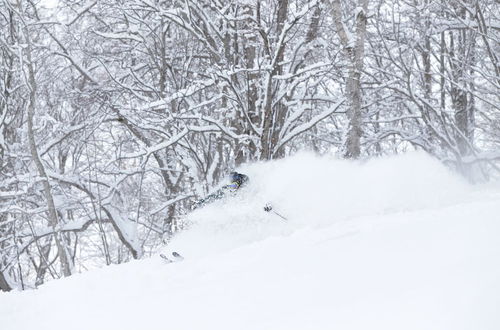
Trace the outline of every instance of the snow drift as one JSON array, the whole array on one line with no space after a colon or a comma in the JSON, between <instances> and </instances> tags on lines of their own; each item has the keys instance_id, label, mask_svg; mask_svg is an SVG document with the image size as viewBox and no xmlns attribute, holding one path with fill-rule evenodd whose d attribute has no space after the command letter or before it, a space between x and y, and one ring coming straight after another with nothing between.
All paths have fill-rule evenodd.
<instances>
[{"instance_id":1,"label":"snow drift","mask_svg":"<svg viewBox=\"0 0 500 330\"><path fill-rule=\"evenodd\" d=\"M412 153L396 157L377 159L362 163L317 156L306 152L286 159L249 165L239 170L251 177L251 184L236 195L210 205L190 214L186 220L191 226L190 230L178 236L168 248L183 251L191 257L210 254L223 249L233 248L272 236L289 234L300 228L309 227L317 227L346 222L350 219L367 215L387 214L440 207L465 201L470 195L470 188L440 163L424 153ZM266 213L263 208L266 203L271 203L275 211L289 219L286 223L276 215Z\"/></svg>"},{"instance_id":2,"label":"snow drift","mask_svg":"<svg viewBox=\"0 0 500 330\"><path fill-rule=\"evenodd\" d=\"M0 294L0 326L1 330L38 329L251 329L385 329L491 330L500 328L500 200L499 186L471 187L424 153L414 153L396 157L371 160L365 163L352 162L302 154L282 160L249 165L239 170L251 177L251 183L240 194L197 210L186 217L190 228L173 239L163 252L180 251L186 258L183 262L167 264L158 257L105 268L46 284L38 290L18 293ZM276 211L286 216L288 221L262 210L267 201L272 203Z\"/></svg>"}]
</instances>

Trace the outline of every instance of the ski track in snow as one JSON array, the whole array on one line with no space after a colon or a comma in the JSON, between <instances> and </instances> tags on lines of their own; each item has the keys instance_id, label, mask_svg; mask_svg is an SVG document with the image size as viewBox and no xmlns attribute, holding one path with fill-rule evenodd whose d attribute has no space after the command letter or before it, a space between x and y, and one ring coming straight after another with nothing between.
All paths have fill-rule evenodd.
<instances>
[{"instance_id":1,"label":"ski track in snow","mask_svg":"<svg viewBox=\"0 0 500 330\"><path fill-rule=\"evenodd\" d=\"M163 253L178 250L187 259L167 265L159 256L91 271L48 283L36 290L0 294L0 330L36 329L159 329L190 330L206 329L273 330L313 329L500 330L500 187L495 185L471 187L452 175L443 167L423 154L417 153L393 158L376 160L360 165L303 154L280 161L250 165L242 170L250 174L253 183L240 196L208 206L190 215L191 228L174 239ZM260 208L268 201L272 201L275 208L289 218L287 223Z\"/></svg>"}]
</instances>

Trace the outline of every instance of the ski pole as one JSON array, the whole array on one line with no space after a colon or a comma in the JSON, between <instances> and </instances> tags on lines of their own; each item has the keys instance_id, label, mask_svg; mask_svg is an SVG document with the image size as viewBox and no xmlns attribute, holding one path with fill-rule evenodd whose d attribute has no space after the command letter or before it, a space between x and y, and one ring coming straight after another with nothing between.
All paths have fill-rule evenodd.
<instances>
[{"instance_id":1,"label":"ski pole","mask_svg":"<svg viewBox=\"0 0 500 330\"><path fill-rule=\"evenodd\" d=\"M273 213L283 219L283 220L288 221L288 219L282 215L273 210L272 211Z\"/></svg>"},{"instance_id":2,"label":"ski pole","mask_svg":"<svg viewBox=\"0 0 500 330\"><path fill-rule=\"evenodd\" d=\"M264 208L265 211L268 212L272 211L274 214L278 216L282 219L286 221L288 221L288 219L274 210L272 206L269 203L265 205Z\"/></svg>"}]
</instances>

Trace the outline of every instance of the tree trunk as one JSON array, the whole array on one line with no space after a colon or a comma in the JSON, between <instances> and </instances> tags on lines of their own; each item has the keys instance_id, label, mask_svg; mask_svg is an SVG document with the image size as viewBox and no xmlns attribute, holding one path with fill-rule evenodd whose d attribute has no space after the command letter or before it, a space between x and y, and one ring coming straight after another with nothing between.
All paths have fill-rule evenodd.
<instances>
[{"instance_id":1,"label":"tree trunk","mask_svg":"<svg viewBox=\"0 0 500 330\"><path fill-rule=\"evenodd\" d=\"M442 110L444 110L446 106L446 99L445 78L445 73L446 69L445 64L446 46L445 37L445 32L441 32L440 37L440 105Z\"/></svg>"},{"instance_id":2,"label":"tree trunk","mask_svg":"<svg viewBox=\"0 0 500 330\"><path fill-rule=\"evenodd\" d=\"M465 156L469 154L472 134L471 135L474 110L469 103L468 97L468 68L472 67L472 54L471 49L475 46L474 33L466 29L455 32L450 32L451 67L453 82L451 88L451 100L454 111L455 121L457 129L456 136L457 145L461 156ZM460 14L464 20L466 17L466 13L464 8L460 8ZM458 40L455 43L455 36ZM472 96L469 98L472 100Z\"/></svg>"},{"instance_id":3,"label":"tree trunk","mask_svg":"<svg viewBox=\"0 0 500 330\"><path fill-rule=\"evenodd\" d=\"M257 126L259 123L259 115L257 110L258 90L257 86L259 74L251 71L255 69L257 52L256 48L257 38L255 34L248 35L250 36L245 37L243 46L245 66L249 71L246 75L246 109L239 109L237 117L241 123L247 123L242 125L245 134L250 135L254 134L250 126L251 125ZM240 143L237 141L235 164L237 166L251 159L255 159L256 157L257 147L253 141L249 141L244 143ZM244 14L248 17L243 24L243 29L248 30L252 29L254 24L252 18L257 16L254 10L253 6L247 5L244 8ZM259 10L260 3L256 3L256 11ZM242 112L246 110L246 114Z\"/></svg>"},{"instance_id":4,"label":"tree trunk","mask_svg":"<svg viewBox=\"0 0 500 330\"><path fill-rule=\"evenodd\" d=\"M7 292L12 290L12 288L9 284L4 275L2 271L0 271L0 291L4 291Z\"/></svg>"},{"instance_id":5,"label":"tree trunk","mask_svg":"<svg viewBox=\"0 0 500 330\"><path fill-rule=\"evenodd\" d=\"M268 74L266 85L263 126L261 140L261 153L260 160L266 160L273 159L275 151L274 148L278 141L279 130L284 120L286 112L286 108L281 104L277 104L273 106L274 91L277 86L273 86L273 77L282 73L282 62L284 58L284 54L286 45L284 41L280 39L286 21L288 9L288 0L278 1L277 20L277 28L275 37L277 41L276 46L277 48L276 57L271 59L273 66Z\"/></svg>"},{"instance_id":6,"label":"tree trunk","mask_svg":"<svg viewBox=\"0 0 500 330\"><path fill-rule=\"evenodd\" d=\"M355 36L355 40L351 40L343 22L340 0L334 0L329 2L331 3L334 22L348 61L348 76L346 86L348 113L349 120L348 124L346 141L344 147L344 157L349 158L358 158L361 152L360 139L363 133L362 126L361 106L362 102L361 75L363 69L364 55L364 45L366 34L368 0L358 0L358 6L356 9L355 23L356 27Z\"/></svg>"},{"instance_id":7,"label":"tree trunk","mask_svg":"<svg viewBox=\"0 0 500 330\"><path fill-rule=\"evenodd\" d=\"M28 29L27 26L24 31L27 44L26 53L28 76L28 80L29 96L27 108L28 112L27 120L28 130L28 140L32 157L42 181L45 197L47 201L48 215L49 223L55 233L54 236L57 248L58 257L61 264L62 271L64 276L70 276L72 271L71 260L61 238L59 227L59 222L48 176L38 152L35 139L33 127L33 120L35 111L36 97L36 83L34 71L34 66L32 60L32 47Z\"/></svg>"}]
</instances>

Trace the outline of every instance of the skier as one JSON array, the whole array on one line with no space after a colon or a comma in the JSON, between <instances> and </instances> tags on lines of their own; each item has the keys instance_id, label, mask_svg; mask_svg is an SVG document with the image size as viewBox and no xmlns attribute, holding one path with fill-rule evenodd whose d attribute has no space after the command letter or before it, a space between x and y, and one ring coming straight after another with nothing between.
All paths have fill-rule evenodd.
<instances>
[{"instance_id":1,"label":"skier","mask_svg":"<svg viewBox=\"0 0 500 330\"><path fill-rule=\"evenodd\" d=\"M223 198L228 194L234 195L240 188L246 185L249 180L247 175L236 172L230 172L230 183L222 187L216 191L204 198L198 201L192 206L192 211L207 204ZM160 254L160 256L164 261L168 263L172 263L184 260L184 256L175 251L168 254Z\"/></svg>"},{"instance_id":2,"label":"skier","mask_svg":"<svg viewBox=\"0 0 500 330\"><path fill-rule=\"evenodd\" d=\"M249 180L247 175L236 172L230 172L230 184L225 185L221 188L204 198L198 201L194 204L192 208L193 210L199 207L201 207L220 199L224 198L228 193L233 195L242 187L246 185Z\"/></svg>"},{"instance_id":3,"label":"skier","mask_svg":"<svg viewBox=\"0 0 500 330\"><path fill-rule=\"evenodd\" d=\"M224 198L228 193L234 195L242 187L246 185L249 180L247 175L236 172L230 172L230 184L226 185L204 198L194 203L192 210L202 207L217 200ZM279 213L274 210L273 206L269 202L263 208L266 212L275 214L283 220L287 221L288 219Z\"/></svg>"}]
</instances>

